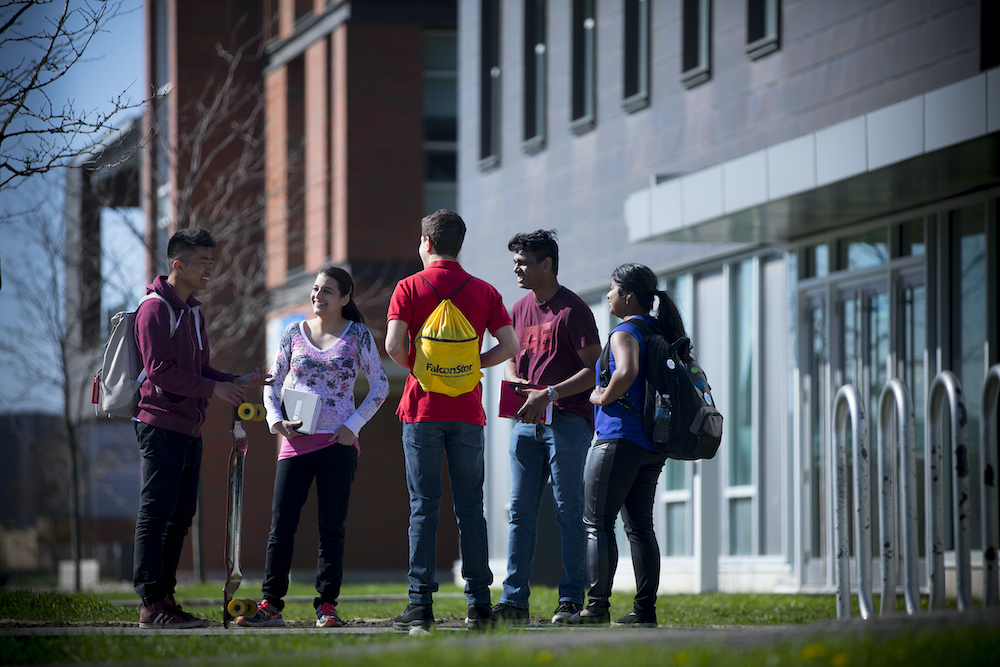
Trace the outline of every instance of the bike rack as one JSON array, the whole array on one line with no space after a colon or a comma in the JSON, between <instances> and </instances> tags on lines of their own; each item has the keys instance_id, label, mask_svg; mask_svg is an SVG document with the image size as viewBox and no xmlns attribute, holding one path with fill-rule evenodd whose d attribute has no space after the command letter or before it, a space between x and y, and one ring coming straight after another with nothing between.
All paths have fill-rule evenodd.
<instances>
[{"instance_id":1,"label":"bike rack","mask_svg":"<svg viewBox=\"0 0 1000 667\"><path fill-rule=\"evenodd\" d=\"M884 386L878 405L879 418L877 437L879 460L879 521L881 542L880 559L882 574L882 586L879 612L881 617L893 613L896 605L896 528L898 519L902 552L905 603L907 614L915 614L921 609L917 569L918 559L917 532L916 455L914 435L914 413L909 391L901 380L892 377ZM896 440L890 443L894 415L896 419ZM898 500L895 491L897 473L899 481ZM897 454L899 468L897 472Z\"/></svg>"},{"instance_id":2,"label":"bike rack","mask_svg":"<svg viewBox=\"0 0 1000 667\"><path fill-rule=\"evenodd\" d=\"M926 470L927 549L929 588L929 609L943 609L945 594L943 531L943 446L941 442L941 417L945 399L947 399L951 421L952 469L951 473L954 510L954 529L958 608L962 611L972 609L971 588L971 559L969 517L970 494L967 437L967 414L961 384L952 372L945 370L938 374L928 391L925 436Z\"/></svg>"},{"instance_id":3,"label":"bike rack","mask_svg":"<svg viewBox=\"0 0 1000 667\"><path fill-rule=\"evenodd\" d=\"M849 384L841 387L835 398L833 409L834 482L836 497L834 522L835 536L837 593L836 600L837 619L849 618L851 614L850 599L850 577L849 573L850 553L848 534L850 520L848 515L846 430L848 416L852 422L853 448L854 498L858 517L855 526L855 543L857 551L858 597L861 617L866 620L873 615L871 576L871 524L869 514L869 459L867 427L861 395L855 387Z\"/></svg>"},{"instance_id":4,"label":"bike rack","mask_svg":"<svg viewBox=\"0 0 1000 667\"><path fill-rule=\"evenodd\" d=\"M997 560L1000 543L1000 526L998 520L998 490L997 485L998 451L998 398L1000 398L1000 364L995 364L988 370L983 389L981 411L981 454L982 488L981 498L984 574L983 607L1000 607L1000 594L997 587L1000 582Z\"/></svg>"}]
</instances>

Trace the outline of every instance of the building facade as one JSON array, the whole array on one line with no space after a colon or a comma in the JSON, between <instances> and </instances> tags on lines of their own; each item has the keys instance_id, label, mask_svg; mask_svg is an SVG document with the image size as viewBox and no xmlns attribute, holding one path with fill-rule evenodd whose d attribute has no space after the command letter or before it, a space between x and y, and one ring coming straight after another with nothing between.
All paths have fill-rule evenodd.
<instances>
[{"instance_id":1,"label":"building facade","mask_svg":"<svg viewBox=\"0 0 1000 667\"><path fill-rule=\"evenodd\" d=\"M676 300L726 422L724 446L713 460L690 463L667 461L654 505L664 592L829 590L834 582L832 402L839 387L850 382L861 391L873 439L879 394L889 377L901 378L910 390L915 408L920 517L923 526L925 401L929 384L942 369L956 373L966 394L970 470L979 470L980 397L987 368L1000 361L997 210L1000 197L1000 56L987 33L998 21L992 4L976 0L823 2L819 0L462 0L459 4L459 210L471 227L460 259L473 273L497 286L509 304L519 297L505 243L515 232L557 228L561 251L560 282L591 302L604 338L613 325L604 297L612 270L624 261L650 265ZM506 420L490 420L488 443L488 515L494 572L503 572L509 487ZM980 567L979 479L972 475L973 566ZM626 539L621 535L618 586L634 586ZM487 403L495 401L500 374L487 376Z\"/></svg>"},{"instance_id":2,"label":"building facade","mask_svg":"<svg viewBox=\"0 0 1000 667\"><path fill-rule=\"evenodd\" d=\"M397 280L418 270L419 220L427 211L455 206L457 147L456 3L452 0L280 0L236 3L154 0L147 2L149 79L161 96L151 107L146 123L156 139L147 146L143 193L150 224L151 274L161 273L166 240L179 227L204 226L220 241L212 290L204 296L215 367L242 372L271 363L283 327L310 314L309 293L318 268L332 262L353 273L356 297L378 342L383 340L388 299ZM362 454L352 494L345 562L348 577L400 575L406 571L408 506L398 420L393 413L402 385L403 373L385 357L393 393L361 435ZM206 425L199 526L201 571L214 575L222 571L231 408L213 400ZM278 440L259 422L247 427L252 446L246 460L242 563L245 573L263 572ZM292 569L307 572L315 568L317 514L314 495L303 510ZM459 547L454 522L442 521L440 566L450 568ZM359 403L368 388L361 380L356 388Z\"/></svg>"}]
</instances>

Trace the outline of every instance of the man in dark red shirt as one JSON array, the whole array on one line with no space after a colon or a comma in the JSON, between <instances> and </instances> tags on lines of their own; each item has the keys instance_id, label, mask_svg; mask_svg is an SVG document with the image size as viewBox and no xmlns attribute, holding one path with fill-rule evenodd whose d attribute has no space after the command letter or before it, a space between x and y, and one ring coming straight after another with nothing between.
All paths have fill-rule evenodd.
<instances>
[{"instance_id":1,"label":"man in dark red shirt","mask_svg":"<svg viewBox=\"0 0 1000 667\"><path fill-rule=\"evenodd\" d=\"M558 249L554 231L539 230L529 234L516 234L507 247L514 252L514 272L521 288L532 291L514 305L513 320L521 349L505 366L505 380L540 385L543 389L517 388L526 397L510 437L511 496L508 550L508 570L501 597L492 614L497 621L517 624L529 622L529 582L535 554L540 499L550 475L560 530L563 577L559 587L559 602L551 622L560 623L582 608L587 581L586 534L583 522L584 467L594 428L594 409L587 399L595 384L593 369L602 349L593 313L584 301L557 281ZM553 406L551 423L541 423L549 403Z\"/></svg>"},{"instance_id":2,"label":"man in dark red shirt","mask_svg":"<svg viewBox=\"0 0 1000 667\"><path fill-rule=\"evenodd\" d=\"M490 588L493 577L488 564L487 537L483 503L485 424L481 383L470 392L453 396L423 390L412 372L416 352L414 341L426 319L443 299L450 298L475 329L481 348L483 333L488 329L499 343L480 355L482 368L501 364L517 352L517 339L499 293L486 282L470 276L456 260L466 232L465 222L453 211L440 210L422 219L419 254L425 270L399 281L392 295L387 316L386 353L398 364L409 371L397 413L403 424L403 442L407 482L410 498L408 595L411 602L393 624L398 629L429 628L434 625L431 597L438 588L435 577L437 531L441 494L443 457L447 454L455 513L458 520L469 627L482 628L491 623Z\"/></svg>"}]
</instances>

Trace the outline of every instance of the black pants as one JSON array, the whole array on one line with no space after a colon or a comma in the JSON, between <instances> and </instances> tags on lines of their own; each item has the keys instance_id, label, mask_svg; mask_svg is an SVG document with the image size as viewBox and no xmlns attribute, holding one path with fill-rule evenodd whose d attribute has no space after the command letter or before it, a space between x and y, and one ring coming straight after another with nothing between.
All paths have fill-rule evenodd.
<instances>
[{"instance_id":1,"label":"black pants","mask_svg":"<svg viewBox=\"0 0 1000 667\"><path fill-rule=\"evenodd\" d=\"M283 599L288 590L295 535L303 506L315 477L318 505L319 540L316 581L318 596L314 601L314 608L323 603L336 603L342 585L345 542L345 526L351 487L357 466L357 452L354 447L335 443L314 452L277 461L272 508L272 521L267 546L262 596L280 610L284 607Z\"/></svg>"},{"instance_id":2,"label":"black pants","mask_svg":"<svg viewBox=\"0 0 1000 667\"><path fill-rule=\"evenodd\" d=\"M653 527L652 513L656 484L666 457L623 439L598 441L592 449L586 471L584 521L587 531L587 558L590 589L589 596L591 606L609 608L612 584L617 565L618 553L614 530L617 514L621 511L630 546L637 587L634 606L637 611L654 610L659 579L660 555Z\"/></svg>"},{"instance_id":3,"label":"black pants","mask_svg":"<svg viewBox=\"0 0 1000 667\"><path fill-rule=\"evenodd\" d=\"M134 422L141 458L142 484L134 538L134 588L145 606L151 605L174 593L177 570L184 541L196 510L202 452L202 439L193 437L140 422Z\"/></svg>"}]
</instances>

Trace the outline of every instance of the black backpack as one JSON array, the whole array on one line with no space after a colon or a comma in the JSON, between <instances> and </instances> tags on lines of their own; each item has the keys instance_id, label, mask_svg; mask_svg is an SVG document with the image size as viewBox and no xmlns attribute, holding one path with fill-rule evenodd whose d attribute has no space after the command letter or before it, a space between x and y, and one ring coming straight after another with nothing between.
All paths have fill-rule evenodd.
<instances>
[{"instance_id":1,"label":"black backpack","mask_svg":"<svg viewBox=\"0 0 1000 667\"><path fill-rule=\"evenodd\" d=\"M690 354L690 339L682 337L672 343L645 321L637 318L631 321L639 327L646 345L645 380L645 403L640 413L625 394L617 402L637 417L658 453L677 460L713 459L721 444L724 419L715 406L705 373ZM600 362L601 385L605 387L610 379L609 366L610 339L602 351Z\"/></svg>"}]
</instances>

